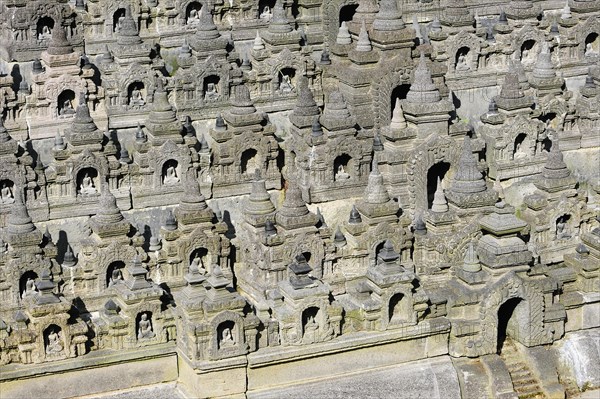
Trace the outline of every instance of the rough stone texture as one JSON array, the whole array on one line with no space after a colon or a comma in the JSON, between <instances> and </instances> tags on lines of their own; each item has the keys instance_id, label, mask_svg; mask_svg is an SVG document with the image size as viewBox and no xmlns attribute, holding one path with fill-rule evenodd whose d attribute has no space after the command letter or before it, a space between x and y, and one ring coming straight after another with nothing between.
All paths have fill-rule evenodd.
<instances>
[{"instance_id":1,"label":"rough stone texture","mask_svg":"<svg viewBox=\"0 0 600 399\"><path fill-rule=\"evenodd\" d=\"M337 377L331 380L326 380L263 392L249 392L247 396L252 399L272 399L284 397L306 397L334 399L339 398L362 398L366 397L389 398L435 398L444 399L461 398L461 394L456 373L448 357L443 357L407 363L382 369L375 369L349 376Z\"/></svg>"}]
</instances>

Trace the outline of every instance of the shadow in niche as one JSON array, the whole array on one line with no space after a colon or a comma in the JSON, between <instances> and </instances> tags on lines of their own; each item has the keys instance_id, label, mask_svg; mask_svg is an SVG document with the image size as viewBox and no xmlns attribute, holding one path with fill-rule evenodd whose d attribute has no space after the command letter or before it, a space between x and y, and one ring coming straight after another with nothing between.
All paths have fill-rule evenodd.
<instances>
[{"instance_id":1,"label":"shadow in niche","mask_svg":"<svg viewBox=\"0 0 600 399\"><path fill-rule=\"evenodd\" d=\"M169 306L173 307L177 306L175 302L170 288L167 284L168 283L162 283L158 286L163 289L163 293L160 298L161 302L161 309L162 311L166 310Z\"/></svg>"},{"instance_id":2,"label":"shadow in niche","mask_svg":"<svg viewBox=\"0 0 600 399\"><path fill-rule=\"evenodd\" d=\"M231 218L230 212L224 209L223 214L223 222L227 223L228 229L225 235L226 235L227 238L231 240L235 238L236 238L236 233L235 228L232 223Z\"/></svg>"},{"instance_id":3,"label":"shadow in niche","mask_svg":"<svg viewBox=\"0 0 600 399\"><path fill-rule=\"evenodd\" d=\"M67 250L67 246L69 243L68 241L66 232L64 230L60 230L58 234L58 239L56 242L57 251L57 255L56 260L58 264L62 264L64 260L64 254L65 254Z\"/></svg>"},{"instance_id":4,"label":"shadow in niche","mask_svg":"<svg viewBox=\"0 0 600 399\"><path fill-rule=\"evenodd\" d=\"M152 236L152 232L150 226L143 224L141 225L140 226L140 232L144 238L144 242L142 246L143 250L146 252L150 252L149 248L150 244L150 239Z\"/></svg>"},{"instance_id":5,"label":"shadow in niche","mask_svg":"<svg viewBox=\"0 0 600 399\"><path fill-rule=\"evenodd\" d=\"M23 81L23 78L20 71L20 66L17 64L15 64L12 69L10 74L13 79L13 81L12 88L15 93L19 91L21 82Z\"/></svg>"}]
</instances>

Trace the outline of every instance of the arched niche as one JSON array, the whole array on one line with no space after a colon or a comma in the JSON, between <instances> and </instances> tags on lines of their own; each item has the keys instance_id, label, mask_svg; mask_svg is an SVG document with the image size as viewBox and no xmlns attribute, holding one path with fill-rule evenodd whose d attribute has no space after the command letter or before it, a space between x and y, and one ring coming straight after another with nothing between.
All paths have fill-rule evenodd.
<instances>
[{"instance_id":1,"label":"arched niche","mask_svg":"<svg viewBox=\"0 0 600 399\"><path fill-rule=\"evenodd\" d=\"M276 1L274 0L259 0L258 11L258 18L265 21L265 22L269 22L272 18L272 13L275 6Z\"/></svg>"},{"instance_id":2,"label":"arched niche","mask_svg":"<svg viewBox=\"0 0 600 399\"><path fill-rule=\"evenodd\" d=\"M123 272L125 269L126 264L122 261L114 261L108 266L106 274L106 287L111 287L123 281Z\"/></svg>"},{"instance_id":3,"label":"arched niche","mask_svg":"<svg viewBox=\"0 0 600 399\"><path fill-rule=\"evenodd\" d=\"M556 218L554 225L556 239L567 239L571 238L572 234L572 229L573 219L570 214L564 214Z\"/></svg>"},{"instance_id":4,"label":"arched niche","mask_svg":"<svg viewBox=\"0 0 600 399\"><path fill-rule=\"evenodd\" d=\"M402 323L410 321L411 317L411 307L408 298L407 299L403 293L397 293L392 295L388 303L388 320L390 324Z\"/></svg>"},{"instance_id":5,"label":"arched niche","mask_svg":"<svg viewBox=\"0 0 600 399\"><path fill-rule=\"evenodd\" d=\"M200 269L208 270L208 266L210 262L208 249L203 247L194 249L190 254L189 259L189 265L194 264Z\"/></svg>"},{"instance_id":6,"label":"arched niche","mask_svg":"<svg viewBox=\"0 0 600 399\"><path fill-rule=\"evenodd\" d=\"M277 79L278 85L278 92L282 94L288 94L294 92L297 84L296 72L295 68L287 67L279 70Z\"/></svg>"},{"instance_id":7,"label":"arched niche","mask_svg":"<svg viewBox=\"0 0 600 399\"><path fill-rule=\"evenodd\" d=\"M210 75L205 77L203 81L203 85L204 99L207 101L216 101L220 99L220 77L216 75Z\"/></svg>"},{"instance_id":8,"label":"arched niche","mask_svg":"<svg viewBox=\"0 0 600 399\"><path fill-rule=\"evenodd\" d=\"M534 63L537 57L537 48L538 46L536 41L532 39L528 39L523 42L520 48L520 58L521 62L525 64L530 63L528 64Z\"/></svg>"},{"instance_id":9,"label":"arched niche","mask_svg":"<svg viewBox=\"0 0 600 399\"><path fill-rule=\"evenodd\" d=\"M518 297L507 299L498 309L497 353L501 353L504 343L508 337L519 341L520 330L530 322L528 315L526 301Z\"/></svg>"},{"instance_id":10,"label":"arched niche","mask_svg":"<svg viewBox=\"0 0 600 399\"><path fill-rule=\"evenodd\" d=\"M584 55L589 57L590 56L598 56L600 53L600 39L598 33L592 32L586 36L585 40Z\"/></svg>"},{"instance_id":11,"label":"arched niche","mask_svg":"<svg viewBox=\"0 0 600 399\"><path fill-rule=\"evenodd\" d=\"M168 159L170 160L165 161L162 167L161 176L162 183L167 186L171 185L175 185L180 183L181 167L178 161L173 159Z\"/></svg>"},{"instance_id":12,"label":"arched niche","mask_svg":"<svg viewBox=\"0 0 600 399\"><path fill-rule=\"evenodd\" d=\"M119 32L121 28L121 24L125 17L126 12L125 8L119 8L113 13L112 24L112 31L116 33L118 33Z\"/></svg>"},{"instance_id":13,"label":"arched niche","mask_svg":"<svg viewBox=\"0 0 600 399\"><path fill-rule=\"evenodd\" d=\"M150 311L144 311L137 314L136 319L136 335L138 340L143 340L155 338L156 334L154 330L153 317L153 313Z\"/></svg>"},{"instance_id":14,"label":"arched niche","mask_svg":"<svg viewBox=\"0 0 600 399\"><path fill-rule=\"evenodd\" d=\"M552 112L550 112L540 116L539 119L545 124L547 129L550 129L557 130L559 126L560 118L558 118L556 113Z\"/></svg>"},{"instance_id":15,"label":"arched niche","mask_svg":"<svg viewBox=\"0 0 600 399\"><path fill-rule=\"evenodd\" d=\"M77 194L84 196L99 195L99 187L100 181L98 172L95 168L91 167L87 167L81 169L77 174L76 182L77 190Z\"/></svg>"},{"instance_id":16,"label":"arched niche","mask_svg":"<svg viewBox=\"0 0 600 399\"><path fill-rule=\"evenodd\" d=\"M427 201L428 209L431 209L433 202L436 189L437 189L438 179L442 182L442 187L446 189L445 185L449 183L444 179L450 168L450 164L446 162L442 161L433 165L428 169L427 176Z\"/></svg>"},{"instance_id":17,"label":"arched niche","mask_svg":"<svg viewBox=\"0 0 600 399\"><path fill-rule=\"evenodd\" d=\"M68 89L62 91L59 95L57 99L57 111L58 115L66 117L74 115L75 113L74 105L75 101L75 94L73 90Z\"/></svg>"},{"instance_id":18,"label":"arched niche","mask_svg":"<svg viewBox=\"0 0 600 399\"><path fill-rule=\"evenodd\" d=\"M302 312L302 329L303 337L307 337L307 335L312 335L311 340L312 342L315 338L316 331L319 327L320 309L314 306L306 309Z\"/></svg>"},{"instance_id":19,"label":"arched niche","mask_svg":"<svg viewBox=\"0 0 600 399\"><path fill-rule=\"evenodd\" d=\"M128 96L128 104L131 106L143 106L146 104L147 94L147 90L143 82L139 81L135 81L130 83L127 90Z\"/></svg>"},{"instance_id":20,"label":"arched niche","mask_svg":"<svg viewBox=\"0 0 600 399\"><path fill-rule=\"evenodd\" d=\"M55 23L53 19L47 16L44 16L37 20L36 29L36 37L40 40L47 40L51 39L52 31L54 28Z\"/></svg>"},{"instance_id":21,"label":"arched niche","mask_svg":"<svg viewBox=\"0 0 600 399\"><path fill-rule=\"evenodd\" d=\"M333 169L333 173L334 181L345 181L350 179L353 177L354 169L354 163L352 157L345 153L338 156L334 159Z\"/></svg>"},{"instance_id":22,"label":"arched niche","mask_svg":"<svg viewBox=\"0 0 600 399\"><path fill-rule=\"evenodd\" d=\"M341 26L342 22L349 22L353 20L354 16L359 5L357 4L349 4L341 7L339 11L338 23L338 27Z\"/></svg>"},{"instance_id":23,"label":"arched niche","mask_svg":"<svg viewBox=\"0 0 600 399\"><path fill-rule=\"evenodd\" d=\"M464 46L459 48L455 55L455 60L454 58L455 66L455 70L458 72L464 72L472 70L472 53L469 47Z\"/></svg>"},{"instance_id":24,"label":"arched niche","mask_svg":"<svg viewBox=\"0 0 600 399\"><path fill-rule=\"evenodd\" d=\"M65 347L64 337L63 335L62 328L55 324L51 324L43 331L45 353L48 355L54 355L61 354Z\"/></svg>"},{"instance_id":25,"label":"arched niche","mask_svg":"<svg viewBox=\"0 0 600 399\"><path fill-rule=\"evenodd\" d=\"M28 297L34 296L38 291L36 286L36 282L39 276L35 272L30 270L23 273L19 280L19 291L20 297L24 299Z\"/></svg>"},{"instance_id":26,"label":"arched niche","mask_svg":"<svg viewBox=\"0 0 600 399\"><path fill-rule=\"evenodd\" d=\"M185 12L186 19L185 20L187 25L191 25L198 24L200 21L200 14L202 6L201 2L193 1L187 5Z\"/></svg>"},{"instance_id":27,"label":"arched niche","mask_svg":"<svg viewBox=\"0 0 600 399\"><path fill-rule=\"evenodd\" d=\"M242 152L240 160L240 174L247 176L254 176L256 169L261 169L257 151L253 147Z\"/></svg>"},{"instance_id":28,"label":"arched niche","mask_svg":"<svg viewBox=\"0 0 600 399\"><path fill-rule=\"evenodd\" d=\"M15 202L15 186L13 181L9 179L0 180L0 205L9 205Z\"/></svg>"},{"instance_id":29,"label":"arched niche","mask_svg":"<svg viewBox=\"0 0 600 399\"><path fill-rule=\"evenodd\" d=\"M236 325L234 321L228 320L221 323L217 326L217 345L218 349L223 349L229 347L233 347L237 344L236 340L238 335L236 329Z\"/></svg>"},{"instance_id":30,"label":"arched niche","mask_svg":"<svg viewBox=\"0 0 600 399\"><path fill-rule=\"evenodd\" d=\"M516 136L513 146L513 150L512 155L513 155L513 159L519 159L524 158L528 156L526 139L527 139L527 134L523 133L521 133Z\"/></svg>"}]
</instances>

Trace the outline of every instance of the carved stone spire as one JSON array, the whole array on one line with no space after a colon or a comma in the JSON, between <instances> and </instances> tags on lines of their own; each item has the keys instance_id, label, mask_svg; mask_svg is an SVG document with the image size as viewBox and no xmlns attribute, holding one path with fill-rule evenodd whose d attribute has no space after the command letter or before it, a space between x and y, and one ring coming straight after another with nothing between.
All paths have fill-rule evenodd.
<instances>
[{"instance_id":1,"label":"carved stone spire","mask_svg":"<svg viewBox=\"0 0 600 399\"><path fill-rule=\"evenodd\" d=\"M265 49L265 46L258 30L256 33L256 36L253 43L253 47L252 50L256 51L260 51Z\"/></svg>"},{"instance_id":2,"label":"carved stone spire","mask_svg":"<svg viewBox=\"0 0 600 399\"><path fill-rule=\"evenodd\" d=\"M378 167L378 163L376 157L373 157L372 168L368 178L368 184L364 196L364 202L371 204L384 204L390 201L389 195L383 183L383 177L379 171Z\"/></svg>"},{"instance_id":3,"label":"carved stone spire","mask_svg":"<svg viewBox=\"0 0 600 399\"><path fill-rule=\"evenodd\" d=\"M299 76L297 87L298 91L298 98L295 106L289 118L293 124L300 128L312 126L315 117L320 115L319 109L315 101L311 90L308 85L308 79L304 76Z\"/></svg>"},{"instance_id":4,"label":"carved stone spire","mask_svg":"<svg viewBox=\"0 0 600 399\"><path fill-rule=\"evenodd\" d=\"M465 272L475 273L481 271L481 265L477 254L474 247L473 242L470 242L465 253L462 268Z\"/></svg>"},{"instance_id":5,"label":"carved stone spire","mask_svg":"<svg viewBox=\"0 0 600 399\"><path fill-rule=\"evenodd\" d=\"M10 236L16 237L22 234L27 234L37 230L32 221L22 197L21 191L17 188L14 192L15 202L13 203L11 211L7 219L7 231Z\"/></svg>"},{"instance_id":6,"label":"carved stone spire","mask_svg":"<svg viewBox=\"0 0 600 399\"><path fill-rule=\"evenodd\" d=\"M131 9L130 5L125 5L125 14L123 18L119 23L119 30L117 34L117 44L121 46L128 46L141 44L142 42L138 32L138 29L134 20L131 13Z\"/></svg>"},{"instance_id":7,"label":"carved stone spire","mask_svg":"<svg viewBox=\"0 0 600 399\"><path fill-rule=\"evenodd\" d=\"M533 70L533 76L540 79L553 79L556 75L551 59L551 55L549 49L548 42L543 42L541 51L538 56L536 63Z\"/></svg>"},{"instance_id":8,"label":"carved stone spire","mask_svg":"<svg viewBox=\"0 0 600 399\"><path fill-rule=\"evenodd\" d=\"M47 51L48 55L63 55L70 54L74 51L71 45L67 40L64 28L62 26L62 21L60 19L56 21L54 29L52 31L52 38L49 44Z\"/></svg>"},{"instance_id":9,"label":"carved stone spire","mask_svg":"<svg viewBox=\"0 0 600 399\"><path fill-rule=\"evenodd\" d=\"M407 95L406 100L412 103L431 103L440 101L441 97L439 91L433 82L430 71L427 65L426 65L424 53L421 53L420 60L418 65L414 73L414 80Z\"/></svg>"},{"instance_id":10,"label":"carved stone spire","mask_svg":"<svg viewBox=\"0 0 600 399\"><path fill-rule=\"evenodd\" d=\"M564 161L562 152L559 147L558 135L555 132L553 139L551 148L545 165L541 172L541 179L534 182L537 187L548 192L553 192L573 188L575 184L575 180L572 176Z\"/></svg>"},{"instance_id":11,"label":"carved stone spire","mask_svg":"<svg viewBox=\"0 0 600 399\"><path fill-rule=\"evenodd\" d=\"M81 92L80 95L79 104L76 109L75 117L70 129L67 133L66 137L70 144L76 146L86 144L101 143L103 140L103 133L98 128L90 114L90 111L87 105L85 93Z\"/></svg>"},{"instance_id":12,"label":"carved stone spire","mask_svg":"<svg viewBox=\"0 0 600 399\"><path fill-rule=\"evenodd\" d=\"M153 136L170 136L177 141L182 141L181 132L182 134L182 126L178 120L175 111L169 102L167 93L164 87L163 77L159 76L156 79L156 89L154 95L154 100L152 106L152 110L149 112L146 127Z\"/></svg>"},{"instance_id":13,"label":"carved stone spire","mask_svg":"<svg viewBox=\"0 0 600 399\"><path fill-rule=\"evenodd\" d=\"M268 31L274 33L288 33L294 30L293 29L288 20L285 11L283 7L283 0L277 0L273 9L273 15L272 19L269 24Z\"/></svg>"},{"instance_id":14,"label":"carved stone spire","mask_svg":"<svg viewBox=\"0 0 600 399\"><path fill-rule=\"evenodd\" d=\"M301 191L295 182L291 181L287 190L286 190L284 202L281 207L277 210L276 217L277 224L288 230L303 227L314 226L318 221L317 216L309 211L302 197Z\"/></svg>"},{"instance_id":15,"label":"carved stone spire","mask_svg":"<svg viewBox=\"0 0 600 399\"><path fill-rule=\"evenodd\" d=\"M118 208L116 199L109 189L107 184L105 184L101 189L101 194L99 200L97 214L91 218L90 223L91 228L98 236L103 237L115 236L127 234L129 231L131 226L128 221L124 218L119 208Z\"/></svg>"},{"instance_id":16,"label":"carved stone spire","mask_svg":"<svg viewBox=\"0 0 600 399\"><path fill-rule=\"evenodd\" d=\"M407 127L406 119L405 119L400 100L401 99L397 98L396 99L395 105L393 110L390 128L394 130L399 130L403 129Z\"/></svg>"},{"instance_id":17,"label":"carved stone spire","mask_svg":"<svg viewBox=\"0 0 600 399\"><path fill-rule=\"evenodd\" d=\"M348 110L347 105L341 92L336 90L330 93L329 97L324 109L323 114L320 118L320 124L330 131L340 130L353 127L355 123L354 119Z\"/></svg>"},{"instance_id":18,"label":"carved stone spire","mask_svg":"<svg viewBox=\"0 0 600 399\"><path fill-rule=\"evenodd\" d=\"M3 144L13 140L4 125L4 118L1 114L0 117L0 144Z\"/></svg>"},{"instance_id":19,"label":"carved stone spire","mask_svg":"<svg viewBox=\"0 0 600 399\"><path fill-rule=\"evenodd\" d=\"M213 17L208 7L202 7L199 14L199 21L197 25L196 32L196 38L197 38L203 41L208 41L216 39L220 37L221 35L216 26L214 22Z\"/></svg>"},{"instance_id":20,"label":"carved stone spire","mask_svg":"<svg viewBox=\"0 0 600 399\"><path fill-rule=\"evenodd\" d=\"M341 45L348 45L352 43L351 35L350 34L347 26L346 21L342 21L341 25L340 25L336 39L336 44Z\"/></svg>"},{"instance_id":21,"label":"carved stone spire","mask_svg":"<svg viewBox=\"0 0 600 399\"><path fill-rule=\"evenodd\" d=\"M469 136L465 135L461 154L456 174L454 176L450 185L450 191L458 193L476 193L484 191L487 189L485 181L482 174L477 167L477 161L473 153L472 153L471 140Z\"/></svg>"},{"instance_id":22,"label":"carved stone spire","mask_svg":"<svg viewBox=\"0 0 600 399\"><path fill-rule=\"evenodd\" d=\"M442 187L441 180L438 176L437 187L434 196L434 198L431 210L437 213L443 213L448 211L448 206L446 198L444 194L443 188Z\"/></svg>"},{"instance_id":23,"label":"carved stone spire","mask_svg":"<svg viewBox=\"0 0 600 399\"><path fill-rule=\"evenodd\" d=\"M243 208L246 221L256 227L264 225L267 219L272 219L275 208L267 191L265 181L260 175L260 174L257 170L255 179L252 183L252 187L251 194L244 203Z\"/></svg>"},{"instance_id":24,"label":"carved stone spire","mask_svg":"<svg viewBox=\"0 0 600 399\"><path fill-rule=\"evenodd\" d=\"M372 50L372 47L366 27L365 22L363 19L361 27L356 48L356 51L361 52L368 52Z\"/></svg>"},{"instance_id":25,"label":"carved stone spire","mask_svg":"<svg viewBox=\"0 0 600 399\"><path fill-rule=\"evenodd\" d=\"M373 29L381 31L395 31L403 29L405 26L400 12L398 9L396 0L381 0L378 12L373 23Z\"/></svg>"}]
</instances>

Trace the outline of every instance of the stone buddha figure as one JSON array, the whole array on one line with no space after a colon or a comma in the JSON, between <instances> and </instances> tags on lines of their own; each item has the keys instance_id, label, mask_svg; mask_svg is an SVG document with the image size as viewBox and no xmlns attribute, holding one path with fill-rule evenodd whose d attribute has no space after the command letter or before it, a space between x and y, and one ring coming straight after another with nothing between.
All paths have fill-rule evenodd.
<instances>
[{"instance_id":1,"label":"stone buddha figure","mask_svg":"<svg viewBox=\"0 0 600 399\"><path fill-rule=\"evenodd\" d=\"M145 312L144 315L143 313L139 322L138 335L138 339L149 339L155 337L155 335L152 329L151 323L148 319L148 316Z\"/></svg>"},{"instance_id":2,"label":"stone buddha figure","mask_svg":"<svg viewBox=\"0 0 600 399\"><path fill-rule=\"evenodd\" d=\"M121 271L118 269L114 269L111 274L111 276L109 280L108 287L111 287L117 284L118 283L123 281L123 277Z\"/></svg>"},{"instance_id":3,"label":"stone buddha figure","mask_svg":"<svg viewBox=\"0 0 600 399\"><path fill-rule=\"evenodd\" d=\"M272 18L272 13L270 8L267 4L263 9L259 17L263 20L269 23Z\"/></svg>"},{"instance_id":4,"label":"stone buddha figure","mask_svg":"<svg viewBox=\"0 0 600 399\"><path fill-rule=\"evenodd\" d=\"M22 295L22 298L24 298L32 296L38 293L37 288L33 279L29 277L26 282L25 285L25 289Z\"/></svg>"},{"instance_id":5,"label":"stone buddha figure","mask_svg":"<svg viewBox=\"0 0 600 399\"><path fill-rule=\"evenodd\" d=\"M132 90L129 103L131 105L137 106L141 106L145 105L145 101L143 98L141 91L138 87L136 87Z\"/></svg>"},{"instance_id":6,"label":"stone buddha figure","mask_svg":"<svg viewBox=\"0 0 600 399\"><path fill-rule=\"evenodd\" d=\"M97 193L93 180L89 175L87 172L84 176L80 185L80 193L83 195L93 195Z\"/></svg>"},{"instance_id":7,"label":"stone buddha figure","mask_svg":"<svg viewBox=\"0 0 600 399\"><path fill-rule=\"evenodd\" d=\"M286 74L282 74L282 78L280 83L280 87L279 89L281 93L291 93L294 89L291 80L290 76Z\"/></svg>"},{"instance_id":8,"label":"stone buddha figure","mask_svg":"<svg viewBox=\"0 0 600 399\"><path fill-rule=\"evenodd\" d=\"M70 100L69 99L65 99L67 100L64 100L61 110L59 111L59 115L64 116L72 115L75 114L75 110L74 110Z\"/></svg>"},{"instance_id":9,"label":"stone buddha figure","mask_svg":"<svg viewBox=\"0 0 600 399\"><path fill-rule=\"evenodd\" d=\"M46 25L44 25L38 37L39 40L48 40L50 39L52 35L51 33L51 29Z\"/></svg>"},{"instance_id":10,"label":"stone buddha figure","mask_svg":"<svg viewBox=\"0 0 600 399\"><path fill-rule=\"evenodd\" d=\"M124 16L120 16L118 19L117 23L116 23L114 28L114 32L117 33L120 31L122 24L125 18Z\"/></svg>"},{"instance_id":11,"label":"stone buddha figure","mask_svg":"<svg viewBox=\"0 0 600 399\"><path fill-rule=\"evenodd\" d=\"M231 329L227 327L223 330L220 344L225 347L228 346L234 346L235 342Z\"/></svg>"},{"instance_id":12,"label":"stone buddha figure","mask_svg":"<svg viewBox=\"0 0 600 399\"><path fill-rule=\"evenodd\" d=\"M193 271L196 271L202 275L206 275L206 269L205 269L201 258L200 255L196 255L196 256L193 260L190 265L190 269Z\"/></svg>"},{"instance_id":13,"label":"stone buddha figure","mask_svg":"<svg viewBox=\"0 0 600 399\"><path fill-rule=\"evenodd\" d=\"M15 200L11 189L8 185L4 184L3 184L1 189L0 190L0 203L3 204L10 204L14 203Z\"/></svg>"},{"instance_id":14,"label":"stone buddha figure","mask_svg":"<svg viewBox=\"0 0 600 399\"><path fill-rule=\"evenodd\" d=\"M523 142L520 142L516 144L513 158L516 159L521 159L527 157L527 155Z\"/></svg>"},{"instance_id":15,"label":"stone buddha figure","mask_svg":"<svg viewBox=\"0 0 600 399\"><path fill-rule=\"evenodd\" d=\"M566 221L562 217L557 220L556 225L556 238L559 239L563 239L570 238L570 234L568 232Z\"/></svg>"},{"instance_id":16,"label":"stone buddha figure","mask_svg":"<svg viewBox=\"0 0 600 399\"><path fill-rule=\"evenodd\" d=\"M335 176L335 180L338 181L343 180L347 180L351 177L350 176L345 170L344 165L339 165Z\"/></svg>"},{"instance_id":17,"label":"stone buddha figure","mask_svg":"<svg viewBox=\"0 0 600 399\"><path fill-rule=\"evenodd\" d=\"M456 65L456 70L459 71L466 71L470 70L470 68L468 64L466 55L463 53L461 53L458 57Z\"/></svg>"},{"instance_id":18,"label":"stone buddha figure","mask_svg":"<svg viewBox=\"0 0 600 399\"><path fill-rule=\"evenodd\" d=\"M175 167L171 165L166 170L164 178L164 184L167 185L171 185L179 183L180 180L177 174Z\"/></svg>"},{"instance_id":19,"label":"stone buddha figure","mask_svg":"<svg viewBox=\"0 0 600 399\"><path fill-rule=\"evenodd\" d=\"M585 54L583 55L588 56L596 56L598 55L598 51L594 50L593 45L591 42L587 42L589 43L586 43Z\"/></svg>"},{"instance_id":20,"label":"stone buddha figure","mask_svg":"<svg viewBox=\"0 0 600 399\"><path fill-rule=\"evenodd\" d=\"M199 23L200 19L200 17L199 13L197 9L194 8L190 10L186 23L189 25Z\"/></svg>"},{"instance_id":21,"label":"stone buddha figure","mask_svg":"<svg viewBox=\"0 0 600 399\"><path fill-rule=\"evenodd\" d=\"M208 100L214 100L218 99L219 95L217 86L214 82L210 82L207 84L207 88L205 94L205 99Z\"/></svg>"},{"instance_id":22,"label":"stone buddha figure","mask_svg":"<svg viewBox=\"0 0 600 399\"><path fill-rule=\"evenodd\" d=\"M63 346L61 342L61 338L60 333L55 330L57 329L53 329L49 334L47 338L48 339L48 343L46 349L46 353L51 354L55 353L59 353L63 350Z\"/></svg>"}]
</instances>

